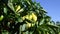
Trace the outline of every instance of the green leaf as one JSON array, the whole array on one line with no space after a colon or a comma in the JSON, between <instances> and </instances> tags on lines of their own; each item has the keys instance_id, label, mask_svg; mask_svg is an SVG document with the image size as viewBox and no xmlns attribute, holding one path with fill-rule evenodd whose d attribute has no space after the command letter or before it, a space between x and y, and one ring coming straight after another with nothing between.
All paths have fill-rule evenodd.
<instances>
[{"instance_id":1,"label":"green leaf","mask_svg":"<svg viewBox=\"0 0 60 34\"><path fill-rule=\"evenodd\" d=\"M7 14L7 9L8 8L4 7L4 13Z\"/></svg>"},{"instance_id":2,"label":"green leaf","mask_svg":"<svg viewBox=\"0 0 60 34\"><path fill-rule=\"evenodd\" d=\"M9 34L9 32L5 30L3 30L2 34Z\"/></svg>"},{"instance_id":3,"label":"green leaf","mask_svg":"<svg viewBox=\"0 0 60 34\"><path fill-rule=\"evenodd\" d=\"M9 0L7 5L8 5L9 8L13 11L15 11L13 4L10 0Z\"/></svg>"},{"instance_id":4,"label":"green leaf","mask_svg":"<svg viewBox=\"0 0 60 34\"><path fill-rule=\"evenodd\" d=\"M11 2L15 3L20 2L18 0L14 0Z\"/></svg>"}]
</instances>

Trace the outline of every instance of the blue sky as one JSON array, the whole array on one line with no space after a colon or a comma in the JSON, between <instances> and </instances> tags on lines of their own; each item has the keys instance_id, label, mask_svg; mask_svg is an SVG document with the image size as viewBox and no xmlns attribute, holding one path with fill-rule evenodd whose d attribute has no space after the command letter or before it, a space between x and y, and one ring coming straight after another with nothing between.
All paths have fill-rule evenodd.
<instances>
[{"instance_id":1,"label":"blue sky","mask_svg":"<svg viewBox=\"0 0 60 34\"><path fill-rule=\"evenodd\" d=\"M60 0L36 0L36 2L39 2L42 7L47 11L49 16L50 16L52 20L56 22L56 21L60 21Z\"/></svg>"}]
</instances>

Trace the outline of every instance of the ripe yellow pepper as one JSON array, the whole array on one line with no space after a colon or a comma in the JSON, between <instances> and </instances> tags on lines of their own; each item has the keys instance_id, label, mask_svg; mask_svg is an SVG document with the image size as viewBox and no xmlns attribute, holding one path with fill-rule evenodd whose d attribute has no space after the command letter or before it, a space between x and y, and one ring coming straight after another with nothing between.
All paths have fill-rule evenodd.
<instances>
[{"instance_id":1,"label":"ripe yellow pepper","mask_svg":"<svg viewBox=\"0 0 60 34\"><path fill-rule=\"evenodd\" d=\"M21 9L20 5L16 6L16 11L17 11Z\"/></svg>"},{"instance_id":2,"label":"ripe yellow pepper","mask_svg":"<svg viewBox=\"0 0 60 34\"><path fill-rule=\"evenodd\" d=\"M32 14L24 16L23 17L23 21L26 17L26 19L34 21L37 21L37 17L33 12Z\"/></svg>"},{"instance_id":3,"label":"ripe yellow pepper","mask_svg":"<svg viewBox=\"0 0 60 34\"><path fill-rule=\"evenodd\" d=\"M26 23L26 27L27 29L34 26L35 25L26 21L27 25Z\"/></svg>"},{"instance_id":4,"label":"ripe yellow pepper","mask_svg":"<svg viewBox=\"0 0 60 34\"><path fill-rule=\"evenodd\" d=\"M37 21L37 16L33 13L32 12L32 17L33 21Z\"/></svg>"}]
</instances>

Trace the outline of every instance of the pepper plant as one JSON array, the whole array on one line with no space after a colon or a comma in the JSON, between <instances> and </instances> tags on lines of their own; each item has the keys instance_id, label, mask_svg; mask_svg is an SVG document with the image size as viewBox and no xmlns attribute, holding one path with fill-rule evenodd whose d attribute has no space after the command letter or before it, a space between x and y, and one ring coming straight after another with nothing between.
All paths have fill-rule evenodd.
<instances>
[{"instance_id":1,"label":"pepper plant","mask_svg":"<svg viewBox=\"0 0 60 34\"><path fill-rule=\"evenodd\" d=\"M0 34L58 34L58 30L59 26L55 25L54 22L51 21L51 17L47 15L47 12L42 8L44 7L41 7L40 3L34 2L36 1L28 0L0 0Z\"/></svg>"}]
</instances>

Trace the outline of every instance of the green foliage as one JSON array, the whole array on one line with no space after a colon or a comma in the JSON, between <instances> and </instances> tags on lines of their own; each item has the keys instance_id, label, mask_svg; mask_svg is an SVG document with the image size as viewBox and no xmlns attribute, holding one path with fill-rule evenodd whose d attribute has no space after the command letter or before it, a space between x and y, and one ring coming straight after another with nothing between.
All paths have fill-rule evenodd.
<instances>
[{"instance_id":1,"label":"green foliage","mask_svg":"<svg viewBox=\"0 0 60 34\"><path fill-rule=\"evenodd\" d=\"M47 14L47 13L41 6L39 3L34 2L31 0L0 0L0 34L58 34L58 32L59 26L55 25L54 22L51 21L51 17L45 14Z\"/></svg>"}]
</instances>

